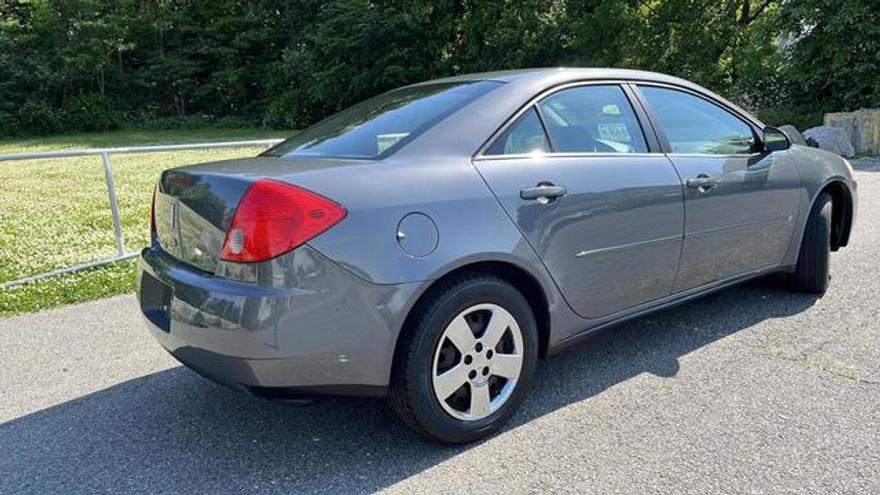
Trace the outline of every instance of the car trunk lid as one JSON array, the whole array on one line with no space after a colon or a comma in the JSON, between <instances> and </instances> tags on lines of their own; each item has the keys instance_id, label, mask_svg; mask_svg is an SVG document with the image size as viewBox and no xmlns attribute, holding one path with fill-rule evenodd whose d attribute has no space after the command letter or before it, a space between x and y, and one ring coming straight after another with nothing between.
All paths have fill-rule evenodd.
<instances>
[{"instance_id":1,"label":"car trunk lid","mask_svg":"<svg viewBox=\"0 0 880 495\"><path fill-rule=\"evenodd\" d=\"M154 216L157 241L163 250L173 257L207 272L214 273L219 263L221 250L233 217L242 197L255 181L265 178L276 178L292 184L296 182L297 174L306 174L314 170L354 165L364 161L352 160L303 159L285 159L266 157L253 158L207 163L167 170L161 175L155 197Z\"/></svg>"}]
</instances>

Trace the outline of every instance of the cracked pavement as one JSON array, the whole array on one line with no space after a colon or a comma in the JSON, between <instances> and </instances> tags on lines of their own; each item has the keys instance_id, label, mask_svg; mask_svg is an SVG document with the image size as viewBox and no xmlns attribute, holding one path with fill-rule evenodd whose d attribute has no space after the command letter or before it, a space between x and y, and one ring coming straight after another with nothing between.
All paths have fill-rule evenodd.
<instances>
[{"instance_id":1,"label":"cracked pavement","mask_svg":"<svg viewBox=\"0 0 880 495\"><path fill-rule=\"evenodd\" d=\"M833 255L832 287L822 299L787 292L771 279L759 280L625 324L541 362L535 388L506 431L471 447L449 447L428 443L407 431L378 400L328 400L306 408L284 407L221 388L176 365L144 331L132 295L0 321L0 493L61 493L126 492L149 493L434 492L721 493L880 493L880 171L857 171L861 201L858 222L849 247Z\"/></svg>"}]
</instances>

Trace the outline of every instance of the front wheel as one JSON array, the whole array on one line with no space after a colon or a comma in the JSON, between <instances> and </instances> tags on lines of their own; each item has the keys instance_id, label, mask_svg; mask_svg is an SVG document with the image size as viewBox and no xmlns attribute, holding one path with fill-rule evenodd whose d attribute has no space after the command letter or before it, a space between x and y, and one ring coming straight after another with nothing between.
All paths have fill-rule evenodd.
<instances>
[{"instance_id":1,"label":"front wheel","mask_svg":"<svg viewBox=\"0 0 880 495\"><path fill-rule=\"evenodd\" d=\"M519 291L505 281L489 275L474 274L462 276L447 282L432 292L428 301L416 309L418 314L402 338L392 374L390 405L405 423L423 436L448 443L462 443L472 441L494 433L509 419L523 398L533 376L538 356L538 340L536 323L528 303Z\"/></svg>"},{"instance_id":2,"label":"front wheel","mask_svg":"<svg viewBox=\"0 0 880 495\"><path fill-rule=\"evenodd\" d=\"M832 225L832 197L827 193L822 193L817 199L811 210L805 229L801 244L795 272L790 277L791 286L796 290L819 295L824 294L829 284L830 276L830 241Z\"/></svg>"}]
</instances>

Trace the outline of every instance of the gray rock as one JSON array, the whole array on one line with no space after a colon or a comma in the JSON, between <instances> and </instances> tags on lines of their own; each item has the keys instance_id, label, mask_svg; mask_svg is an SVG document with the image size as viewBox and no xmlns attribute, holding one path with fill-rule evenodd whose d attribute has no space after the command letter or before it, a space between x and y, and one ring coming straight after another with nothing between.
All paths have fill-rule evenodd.
<instances>
[{"instance_id":1,"label":"gray rock","mask_svg":"<svg viewBox=\"0 0 880 495\"><path fill-rule=\"evenodd\" d=\"M880 155L880 109L861 109L854 112L829 113L824 116L824 125L842 128L849 137L857 154L862 155L875 156Z\"/></svg>"},{"instance_id":2,"label":"gray rock","mask_svg":"<svg viewBox=\"0 0 880 495\"><path fill-rule=\"evenodd\" d=\"M803 145L805 146L807 144L802 134L792 125L782 125L777 128L784 133L792 144Z\"/></svg>"},{"instance_id":3,"label":"gray rock","mask_svg":"<svg viewBox=\"0 0 880 495\"><path fill-rule=\"evenodd\" d=\"M827 126L819 126L807 130L802 134L808 143L812 140L821 149L846 157L852 157L856 154L854 148L847 133L841 127Z\"/></svg>"},{"instance_id":4,"label":"gray rock","mask_svg":"<svg viewBox=\"0 0 880 495\"><path fill-rule=\"evenodd\" d=\"M880 170L880 157L865 157L853 161L852 164L853 168L857 170L870 171L875 172Z\"/></svg>"}]
</instances>

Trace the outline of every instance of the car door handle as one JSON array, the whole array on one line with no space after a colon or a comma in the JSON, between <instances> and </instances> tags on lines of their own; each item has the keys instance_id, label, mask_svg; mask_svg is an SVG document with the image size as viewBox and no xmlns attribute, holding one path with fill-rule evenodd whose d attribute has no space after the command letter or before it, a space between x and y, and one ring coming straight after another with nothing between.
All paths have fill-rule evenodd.
<instances>
[{"instance_id":1,"label":"car door handle","mask_svg":"<svg viewBox=\"0 0 880 495\"><path fill-rule=\"evenodd\" d=\"M689 179L686 181L688 187L698 189L702 192L706 192L717 184L717 180L704 174L701 174L697 176Z\"/></svg>"},{"instance_id":2,"label":"car door handle","mask_svg":"<svg viewBox=\"0 0 880 495\"><path fill-rule=\"evenodd\" d=\"M546 203L554 199L565 195L567 191L565 187L551 184L539 184L538 186L521 189L520 193L520 197L525 200L538 200L539 202Z\"/></svg>"}]
</instances>

